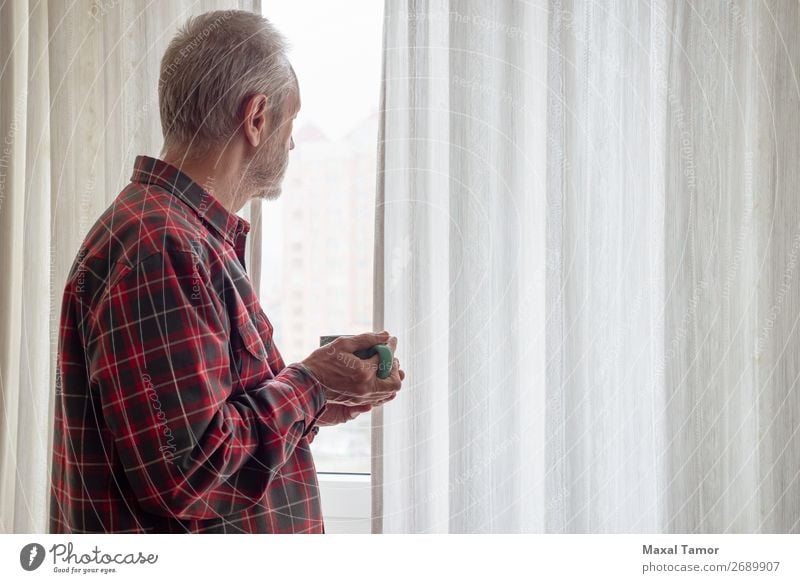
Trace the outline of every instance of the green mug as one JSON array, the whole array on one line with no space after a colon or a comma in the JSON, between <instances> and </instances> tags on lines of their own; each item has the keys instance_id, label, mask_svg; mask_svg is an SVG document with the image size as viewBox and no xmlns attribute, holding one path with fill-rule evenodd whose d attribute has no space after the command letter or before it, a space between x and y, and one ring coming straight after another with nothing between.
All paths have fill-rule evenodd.
<instances>
[{"instance_id":1,"label":"green mug","mask_svg":"<svg viewBox=\"0 0 800 583\"><path fill-rule=\"evenodd\" d=\"M393 363L393 355L388 345L384 344L378 344L370 348L357 350L352 353L362 359L367 359L376 354L379 354L380 361L378 366L377 377L381 379L388 378L391 374ZM320 337L320 346L323 346L340 337L351 337L354 335L328 335Z\"/></svg>"}]
</instances>

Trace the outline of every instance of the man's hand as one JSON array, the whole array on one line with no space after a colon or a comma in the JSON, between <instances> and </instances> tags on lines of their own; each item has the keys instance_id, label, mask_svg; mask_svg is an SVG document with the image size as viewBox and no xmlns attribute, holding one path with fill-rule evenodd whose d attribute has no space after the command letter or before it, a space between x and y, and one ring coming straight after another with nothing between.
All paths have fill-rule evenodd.
<instances>
[{"instance_id":1,"label":"man's hand","mask_svg":"<svg viewBox=\"0 0 800 583\"><path fill-rule=\"evenodd\" d=\"M361 359L352 353L358 350L368 348L378 344L387 344L394 354L398 340L385 331L380 333L369 333L348 337L341 337L328 344L317 349L302 362L321 383L325 391L328 408L335 404L353 406L378 405L392 399L400 388L405 375L397 358L393 359L392 373L385 379L378 379L377 374L380 358L377 354L368 359ZM357 409L356 414L365 411Z\"/></svg>"},{"instance_id":2,"label":"man's hand","mask_svg":"<svg viewBox=\"0 0 800 583\"><path fill-rule=\"evenodd\" d=\"M338 403L328 403L326 409L317 421L317 425L322 426L329 426L341 424L354 419L363 413L367 413L373 408L372 404L350 406ZM382 404L395 398L396 394L385 399L378 404ZM403 371L400 371L401 381L404 376Z\"/></svg>"},{"instance_id":3,"label":"man's hand","mask_svg":"<svg viewBox=\"0 0 800 583\"><path fill-rule=\"evenodd\" d=\"M354 406L350 406L337 403L329 403L323 413L317 421L317 425L322 426L329 426L341 424L356 418L360 414L365 413L371 410L373 406L372 404Z\"/></svg>"}]
</instances>

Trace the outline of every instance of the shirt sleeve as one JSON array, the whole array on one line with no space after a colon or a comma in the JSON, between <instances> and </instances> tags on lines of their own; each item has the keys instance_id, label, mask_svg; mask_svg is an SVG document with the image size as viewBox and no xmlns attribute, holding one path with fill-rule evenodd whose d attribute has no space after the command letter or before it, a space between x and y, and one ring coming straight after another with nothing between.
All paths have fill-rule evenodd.
<instances>
[{"instance_id":1,"label":"shirt sleeve","mask_svg":"<svg viewBox=\"0 0 800 583\"><path fill-rule=\"evenodd\" d=\"M286 367L273 379L234 395L229 349L230 325L220 298L214 297L193 253L181 250L160 252L141 261L111 286L96 310L89 349L92 389L98 391L103 422L114 437L118 459L141 506L147 511L182 519L212 519L236 514L260 502L272 477L284 464L326 406L323 387L305 366L296 362Z\"/></svg>"}]
</instances>

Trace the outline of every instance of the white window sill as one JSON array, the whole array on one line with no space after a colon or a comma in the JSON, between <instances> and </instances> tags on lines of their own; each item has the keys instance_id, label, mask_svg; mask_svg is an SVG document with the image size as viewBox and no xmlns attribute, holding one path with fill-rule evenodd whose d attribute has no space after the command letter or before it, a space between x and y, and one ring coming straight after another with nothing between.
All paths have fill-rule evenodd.
<instances>
[{"instance_id":1,"label":"white window sill","mask_svg":"<svg viewBox=\"0 0 800 583\"><path fill-rule=\"evenodd\" d=\"M326 534L369 534L371 530L371 475L365 474L318 473L318 479Z\"/></svg>"}]
</instances>

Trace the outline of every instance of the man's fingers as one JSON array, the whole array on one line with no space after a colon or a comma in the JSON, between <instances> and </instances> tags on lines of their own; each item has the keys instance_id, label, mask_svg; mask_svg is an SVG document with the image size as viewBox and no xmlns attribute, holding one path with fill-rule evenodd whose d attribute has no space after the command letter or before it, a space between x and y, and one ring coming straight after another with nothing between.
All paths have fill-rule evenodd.
<instances>
[{"instance_id":1,"label":"man's fingers","mask_svg":"<svg viewBox=\"0 0 800 583\"><path fill-rule=\"evenodd\" d=\"M340 405L345 405L349 407L370 407L379 404L395 394L397 391L390 391L386 392L376 392L361 396L351 395L336 397L335 400L328 402Z\"/></svg>"},{"instance_id":2,"label":"man's fingers","mask_svg":"<svg viewBox=\"0 0 800 583\"><path fill-rule=\"evenodd\" d=\"M367 404L363 405L354 406L349 408L349 418L354 419L361 414L368 412L372 409L373 405L371 404Z\"/></svg>"},{"instance_id":3,"label":"man's fingers","mask_svg":"<svg viewBox=\"0 0 800 583\"><path fill-rule=\"evenodd\" d=\"M400 381L402 380L402 376L400 376L401 371L400 368L400 364L399 359L395 357L393 361L391 372L389 379L396 378ZM399 384L398 387L399 391Z\"/></svg>"},{"instance_id":4,"label":"man's fingers","mask_svg":"<svg viewBox=\"0 0 800 583\"><path fill-rule=\"evenodd\" d=\"M383 399L377 404L380 405L392 400L396 397L396 393L395 393L390 396Z\"/></svg>"},{"instance_id":5,"label":"man's fingers","mask_svg":"<svg viewBox=\"0 0 800 583\"><path fill-rule=\"evenodd\" d=\"M338 339L342 350L349 352L353 352L360 349L370 348L377 344L384 344L389 341L390 335L388 332L382 332L380 333L366 333L352 336L344 337Z\"/></svg>"},{"instance_id":6,"label":"man's fingers","mask_svg":"<svg viewBox=\"0 0 800 583\"><path fill-rule=\"evenodd\" d=\"M395 393L401 389L401 379L399 375L399 369L393 368L391 375L385 379L376 379L376 394L380 394L387 395Z\"/></svg>"},{"instance_id":7,"label":"man's fingers","mask_svg":"<svg viewBox=\"0 0 800 583\"><path fill-rule=\"evenodd\" d=\"M374 355L367 359L360 360L358 366L369 370L371 375L376 375L380 364L380 355L376 353Z\"/></svg>"},{"instance_id":8,"label":"man's fingers","mask_svg":"<svg viewBox=\"0 0 800 583\"><path fill-rule=\"evenodd\" d=\"M342 337L336 340L340 353L337 358L348 368L361 369L361 371L354 371L353 380L362 387L356 392L340 394L331 400L352 407L364 407L366 411L373 406L386 402L394 398L400 387L405 374L400 368L400 360L393 356L391 373L386 379L377 378L381 363L381 355L377 353L366 359L358 358L356 354L349 353L372 347L376 344L385 344L393 351L397 345L397 338L392 336L387 332L380 333L367 333L356 336Z\"/></svg>"},{"instance_id":9,"label":"man's fingers","mask_svg":"<svg viewBox=\"0 0 800 583\"><path fill-rule=\"evenodd\" d=\"M369 411L373 408L373 404L364 404L351 406L343 403L328 403L328 407L323 415L320 419L321 426L341 424L354 419L360 415Z\"/></svg>"}]
</instances>

